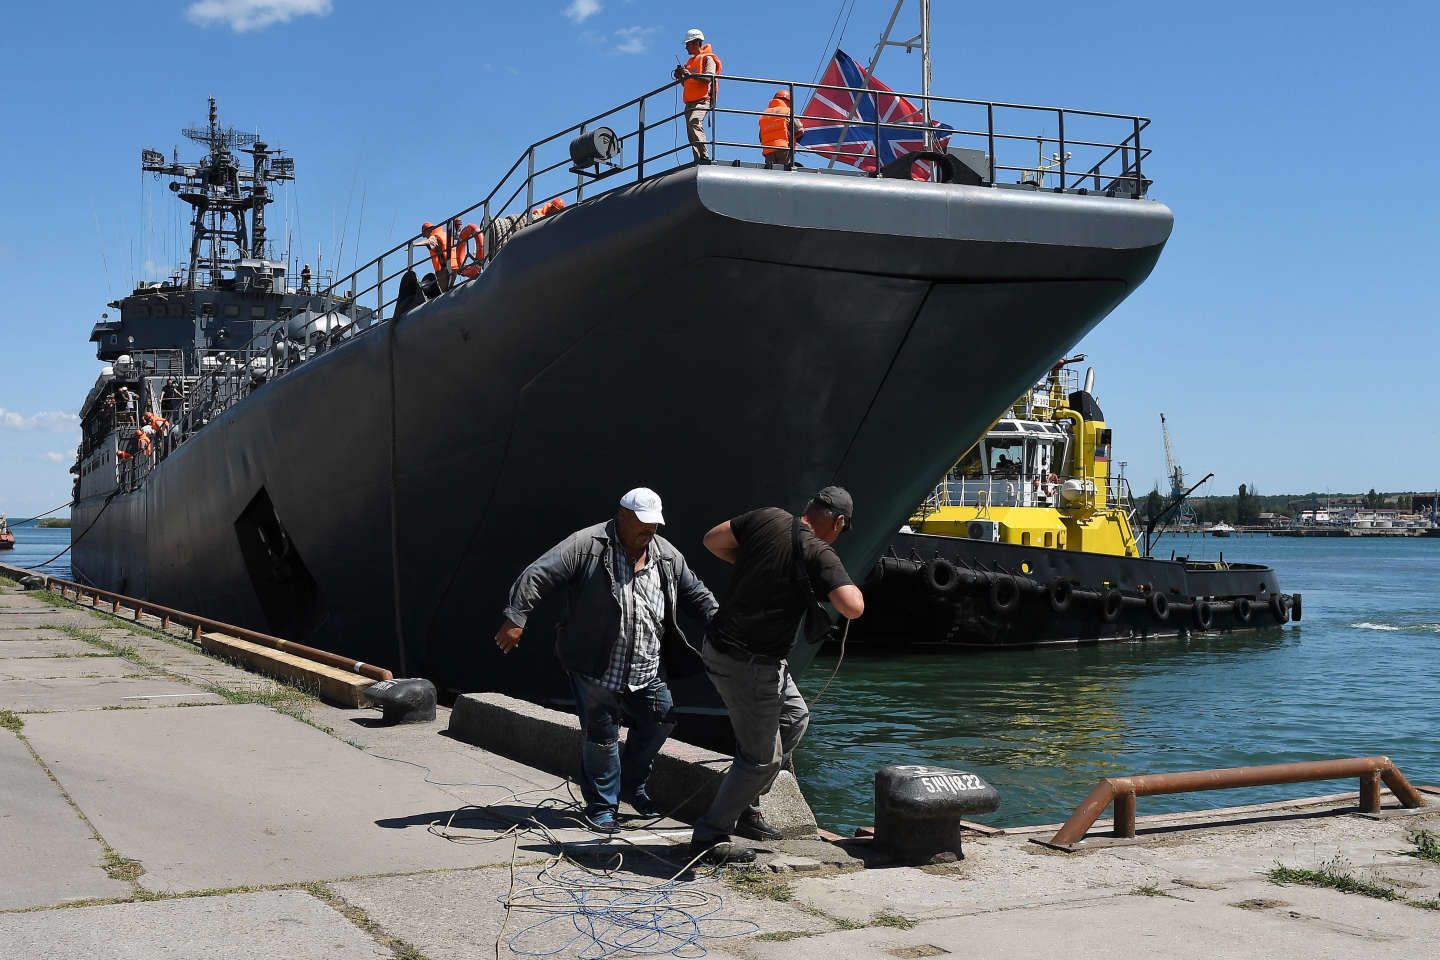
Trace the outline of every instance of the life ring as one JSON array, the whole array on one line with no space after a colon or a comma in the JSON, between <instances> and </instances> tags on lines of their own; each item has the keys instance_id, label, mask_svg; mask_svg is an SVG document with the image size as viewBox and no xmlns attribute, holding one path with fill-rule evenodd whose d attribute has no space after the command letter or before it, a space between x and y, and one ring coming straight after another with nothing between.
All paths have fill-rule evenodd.
<instances>
[{"instance_id":1,"label":"life ring","mask_svg":"<svg viewBox=\"0 0 1440 960\"><path fill-rule=\"evenodd\" d=\"M1068 610L1072 602L1074 594L1073 584L1068 580L1061 578L1051 583L1047 590L1048 598L1052 610L1058 613Z\"/></svg>"},{"instance_id":2,"label":"life ring","mask_svg":"<svg viewBox=\"0 0 1440 960\"><path fill-rule=\"evenodd\" d=\"M1001 613L1007 613L1015 609L1019 602L1021 597L1020 587L1013 576L996 576L991 579L989 587L989 598L990 604L995 611Z\"/></svg>"},{"instance_id":3,"label":"life ring","mask_svg":"<svg viewBox=\"0 0 1440 960\"><path fill-rule=\"evenodd\" d=\"M484 237L481 228L472 223L459 227L453 243L445 226L432 224L428 221L422 224L422 236L429 253L432 266L437 276L449 273L472 278L480 274L484 261Z\"/></svg>"},{"instance_id":4,"label":"life ring","mask_svg":"<svg viewBox=\"0 0 1440 960\"><path fill-rule=\"evenodd\" d=\"M1124 597L1120 590L1115 588L1111 588L1101 595L1100 606L1100 616L1104 623L1113 623L1120 617L1124 604Z\"/></svg>"},{"instance_id":5,"label":"life ring","mask_svg":"<svg viewBox=\"0 0 1440 960\"><path fill-rule=\"evenodd\" d=\"M1242 624L1248 624L1252 618L1253 612L1253 605L1249 598L1245 597L1237 597L1234 602L1233 610L1236 621Z\"/></svg>"},{"instance_id":6,"label":"life ring","mask_svg":"<svg viewBox=\"0 0 1440 960\"><path fill-rule=\"evenodd\" d=\"M953 593L959 585L958 573L954 565L943 558L938 557L925 564L924 571L924 577L926 585L931 592L941 597Z\"/></svg>"},{"instance_id":7,"label":"life ring","mask_svg":"<svg viewBox=\"0 0 1440 960\"><path fill-rule=\"evenodd\" d=\"M1289 613L1289 603L1284 595L1276 593L1271 595L1269 602L1270 611L1279 625L1287 622Z\"/></svg>"},{"instance_id":8,"label":"life ring","mask_svg":"<svg viewBox=\"0 0 1440 960\"><path fill-rule=\"evenodd\" d=\"M1168 619L1170 611L1170 603L1168 595L1162 592L1152 591L1148 596L1147 602L1151 615L1158 621L1162 622Z\"/></svg>"},{"instance_id":9,"label":"life ring","mask_svg":"<svg viewBox=\"0 0 1440 960\"><path fill-rule=\"evenodd\" d=\"M1210 602L1202 598L1197 598L1194 603L1192 612L1195 625L1202 630L1208 630L1212 624L1214 612Z\"/></svg>"}]
</instances>

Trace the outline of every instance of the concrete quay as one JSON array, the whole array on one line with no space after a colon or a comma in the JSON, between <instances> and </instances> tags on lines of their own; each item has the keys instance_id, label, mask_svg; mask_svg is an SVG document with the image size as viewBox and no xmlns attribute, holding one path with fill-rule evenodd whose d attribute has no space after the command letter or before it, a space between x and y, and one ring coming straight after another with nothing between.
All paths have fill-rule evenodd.
<instances>
[{"instance_id":1,"label":"concrete quay","mask_svg":"<svg viewBox=\"0 0 1440 960\"><path fill-rule=\"evenodd\" d=\"M1440 831L1440 812L1372 819L1347 814L1354 796L1312 806L1272 806L1241 817L1141 820L1142 842L1064 854L1029 842L1036 832L967 837L964 862L920 869L883 867L860 841L842 847L808 839L776 843L758 871L681 873L687 828L665 820L606 840L569 820L570 794L560 777L448 736L449 710L427 724L385 727L376 711L341 709L217 659L158 630L21 590L0 578L0 958L368 958L593 957L622 944L638 953L751 958L914 958L946 955L1108 957L1133 950L1160 957L1416 957L1440 952L1440 862L1416 855L1415 830Z\"/></svg>"}]
</instances>

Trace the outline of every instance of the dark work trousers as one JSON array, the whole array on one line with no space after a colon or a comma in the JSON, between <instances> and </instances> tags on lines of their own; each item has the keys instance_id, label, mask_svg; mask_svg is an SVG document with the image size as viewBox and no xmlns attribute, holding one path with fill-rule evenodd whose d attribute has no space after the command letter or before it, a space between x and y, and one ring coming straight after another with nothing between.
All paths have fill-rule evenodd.
<instances>
[{"instance_id":1,"label":"dark work trousers","mask_svg":"<svg viewBox=\"0 0 1440 960\"><path fill-rule=\"evenodd\" d=\"M666 683L658 677L639 690L612 691L585 675L570 673L582 731L580 784L588 817L604 811L615 812L622 797L628 799L643 789L652 769L655 757L675 726L671 718L673 703ZM629 729L623 752L619 745L619 731L623 722Z\"/></svg>"},{"instance_id":2,"label":"dark work trousers","mask_svg":"<svg viewBox=\"0 0 1440 960\"><path fill-rule=\"evenodd\" d=\"M736 742L736 754L707 813L695 824L695 840L708 843L729 837L741 815L769 790L782 766L786 766L809 725L809 711L784 661L767 658L741 659L720 651L707 641L701 654L710 679L726 705Z\"/></svg>"}]
</instances>

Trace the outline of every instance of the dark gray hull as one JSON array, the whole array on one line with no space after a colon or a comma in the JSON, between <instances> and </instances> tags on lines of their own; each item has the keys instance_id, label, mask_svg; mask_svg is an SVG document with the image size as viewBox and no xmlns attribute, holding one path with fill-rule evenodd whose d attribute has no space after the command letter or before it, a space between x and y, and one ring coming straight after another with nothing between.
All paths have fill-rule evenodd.
<instances>
[{"instance_id":1,"label":"dark gray hull","mask_svg":"<svg viewBox=\"0 0 1440 960\"><path fill-rule=\"evenodd\" d=\"M1145 279L1170 232L1171 212L1150 201L711 167L685 170L590 200L518 233L480 278L392 323L381 324L254 392L182 445L134 493L76 504L75 571L94 584L339 651L459 690L502 689L541 699L565 696L544 615L535 620L518 652L502 659L492 644L507 586L524 564L572 529L612 515L618 494L635 485L653 486L665 498L670 537L719 593L727 574L698 544L707 526L753 506L799 507L811 491L834 480L848 486L858 502L855 531L838 544L851 571L864 572L934 481L1002 408ZM262 490L299 554L278 563L257 553L241 518ZM713 696L702 679L680 682L679 701L703 712Z\"/></svg>"}]
</instances>

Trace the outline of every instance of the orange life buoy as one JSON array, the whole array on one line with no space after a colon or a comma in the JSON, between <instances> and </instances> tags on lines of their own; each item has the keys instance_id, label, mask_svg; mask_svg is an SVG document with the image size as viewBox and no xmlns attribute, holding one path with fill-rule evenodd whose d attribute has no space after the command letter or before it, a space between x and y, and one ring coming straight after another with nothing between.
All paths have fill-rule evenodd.
<instances>
[{"instance_id":1,"label":"orange life buoy","mask_svg":"<svg viewBox=\"0 0 1440 960\"><path fill-rule=\"evenodd\" d=\"M426 222L422 224L422 236L429 253L432 266L437 276L447 273L458 274L467 277L477 276L483 267L484 259L483 233L479 227L472 223L460 227L456 220L457 231L453 243L446 227Z\"/></svg>"}]
</instances>

